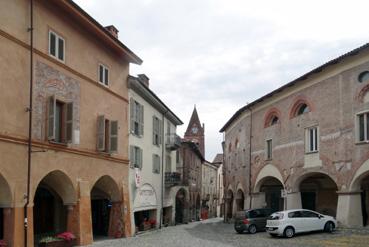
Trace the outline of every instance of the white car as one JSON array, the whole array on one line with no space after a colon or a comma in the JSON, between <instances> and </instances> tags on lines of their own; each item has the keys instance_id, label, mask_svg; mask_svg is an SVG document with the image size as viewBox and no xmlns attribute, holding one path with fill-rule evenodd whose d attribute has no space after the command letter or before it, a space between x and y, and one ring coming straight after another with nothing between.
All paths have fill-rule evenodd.
<instances>
[{"instance_id":1,"label":"white car","mask_svg":"<svg viewBox=\"0 0 369 247\"><path fill-rule=\"evenodd\" d=\"M332 232L337 226L337 222L333 216L323 215L317 212L309 210L301 209L293 209L295 210L290 210L273 213L267 221L266 228L267 232L272 236L283 236L289 238L293 237L297 233L316 231L321 231Z\"/></svg>"}]
</instances>

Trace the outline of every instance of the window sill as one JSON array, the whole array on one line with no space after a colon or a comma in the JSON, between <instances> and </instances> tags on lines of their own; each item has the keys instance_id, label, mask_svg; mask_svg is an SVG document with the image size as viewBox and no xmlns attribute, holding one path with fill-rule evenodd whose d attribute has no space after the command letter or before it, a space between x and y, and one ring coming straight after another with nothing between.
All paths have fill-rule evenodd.
<instances>
[{"instance_id":1,"label":"window sill","mask_svg":"<svg viewBox=\"0 0 369 247\"><path fill-rule=\"evenodd\" d=\"M55 145L67 147L71 146L70 145L70 143L57 142L52 140L49 140L49 143Z\"/></svg>"},{"instance_id":2,"label":"window sill","mask_svg":"<svg viewBox=\"0 0 369 247\"><path fill-rule=\"evenodd\" d=\"M63 60L59 59L58 57L53 55L49 53L48 55L52 58L56 60L61 63L65 64L65 59Z\"/></svg>"},{"instance_id":3,"label":"window sill","mask_svg":"<svg viewBox=\"0 0 369 247\"><path fill-rule=\"evenodd\" d=\"M313 151L305 152L305 155L315 154L319 153L319 150L315 151Z\"/></svg>"},{"instance_id":4,"label":"window sill","mask_svg":"<svg viewBox=\"0 0 369 247\"><path fill-rule=\"evenodd\" d=\"M367 141L358 141L354 144L357 145L362 145L369 144L369 140Z\"/></svg>"},{"instance_id":5,"label":"window sill","mask_svg":"<svg viewBox=\"0 0 369 247\"><path fill-rule=\"evenodd\" d=\"M98 81L99 84L107 88L109 88L109 81L107 85L103 82L99 81Z\"/></svg>"},{"instance_id":6,"label":"window sill","mask_svg":"<svg viewBox=\"0 0 369 247\"><path fill-rule=\"evenodd\" d=\"M268 159L265 159L265 161L272 161L274 159L270 158L266 158Z\"/></svg>"},{"instance_id":7,"label":"window sill","mask_svg":"<svg viewBox=\"0 0 369 247\"><path fill-rule=\"evenodd\" d=\"M131 132L132 135L138 138L142 138L143 136L144 135L140 135L133 132Z\"/></svg>"}]
</instances>

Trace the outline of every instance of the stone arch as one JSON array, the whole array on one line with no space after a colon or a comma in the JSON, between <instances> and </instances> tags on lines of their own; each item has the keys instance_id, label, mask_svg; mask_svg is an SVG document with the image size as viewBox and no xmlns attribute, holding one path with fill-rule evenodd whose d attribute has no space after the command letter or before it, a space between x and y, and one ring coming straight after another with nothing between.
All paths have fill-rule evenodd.
<instances>
[{"instance_id":1,"label":"stone arch","mask_svg":"<svg viewBox=\"0 0 369 247\"><path fill-rule=\"evenodd\" d=\"M236 211L240 211L244 209L245 199L245 195L243 190L241 189L243 188L238 188L236 194L235 201L236 199Z\"/></svg>"},{"instance_id":2,"label":"stone arch","mask_svg":"<svg viewBox=\"0 0 369 247\"><path fill-rule=\"evenodd\" d=\"M122 199L118 184L116 182L112 177L108 175L104 175L99 178L94 184L91 188L91 194L93 189L95 189L97 194L101 194L101 196L105 195L105 197L106 197L113 202L120 202L123 200Z\"/></svg>"},{"instance_id":3,"label":"stone arch","mask_svg":"<svg viewBox=\"0 0 369 247\"><path fill-rule=\"evenodd\" d=\"M33 192L33 197L32 195L33 200L35 195L38 187L44 185L52 190L59 195L62 200L64 205L72 205L77 203L77 193L72 181L63 171L59 170L54 170L45 175L38 183Z\"/></svg>"},{"instance_id":4,"label":"stone arch","mask_svg":"<svg viewBox=\"0 0 369 247\"><path fill-rule=\"evenodd\" d=\"M267 111L264 117L264 128L266 128L272 125L272 121L276 116L278 119L278 124L281 120L281 112L275 107L274 107Z\"/></svg>"},{"instance_id":5,"label":"stone arch","mask_svg":"<svg viewBox=\"0 0 369 247\"><path fill-rule=\"evenodd\" d=\"M367 85L365 85L360 91L357 96L358 100L360 103L364 103L369 102L369 84Z\"/></svg>"},{"instance_id":6,"label":"stone arch","mask_svg":"<svg viewBox=\"0 0 369 247\"><path fill-rule=\"evenodd\" d=\"M337 189L338 187L335 181L336 181L331 175L324 171L309 171L302 173L300 176L296 177L296 178L292 183L292 191L298 191L300 186L301 182L307 178L316 175L324 175L331 179L336 185Z\"/></svg>"},{"instance_id":7,"label":"stone arch","mask_svg":"<svg viewBox=\"0 0 369 247\"><path fill-rule=\"evenodd\" d=\"M282 175L278 168L271 164L267 164L269 165L265 165L259 172L255 181L254 190L254 192L260 192L260 188L263 183L266 179L271 178L271 177L276 179L284 186L283 176Z\"/></svg>"},{"instance_id":8,"label":"stone arch","mask_svg":"<svg viewBox=\"0 0 369 247\"><path fill-rule=\"evenodd\" d=\"M349 188L350 191L359 191L360 189L362 179L369 175L369 159L368 159L357 169L351 181Z\"/></svg>"},{"instance_id":9,"label":"stone arch","mask_svg":"<svg viewBox=\"0 0 369 247\"><path fill-rule=\"evenodd\" d=\"M12 195L10 187L8 183L4 177L0 174L0 208L2 208L11 207L12 203Z\"/></svg>"}]
</instances>

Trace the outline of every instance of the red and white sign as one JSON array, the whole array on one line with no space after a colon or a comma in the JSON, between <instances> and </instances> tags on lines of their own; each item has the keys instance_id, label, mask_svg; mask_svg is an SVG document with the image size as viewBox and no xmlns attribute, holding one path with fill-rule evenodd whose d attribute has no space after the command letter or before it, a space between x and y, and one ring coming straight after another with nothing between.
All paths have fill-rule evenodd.
<instances>
[{"instance_id":1,"label":"red and white sign","mask_svg":"<svg viewBox=\"0 0 369 247\"><path fill-rule=\"evenodd\" d=\"M139 168L135 168L135 184L138 189L141 185L141 176Z\"/></svg>"}]
</instances>

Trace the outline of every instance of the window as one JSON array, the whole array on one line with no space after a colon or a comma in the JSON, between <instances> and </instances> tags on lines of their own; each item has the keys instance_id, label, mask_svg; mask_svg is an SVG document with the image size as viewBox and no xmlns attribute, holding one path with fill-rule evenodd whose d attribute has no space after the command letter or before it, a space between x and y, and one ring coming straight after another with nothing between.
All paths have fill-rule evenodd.
<instances>
[{"instance_id":1,"label":"window","mask_svg":"<svg viewBox=\"0 0 369 247\"><path fill-rule=\"evenodd\" d=\"M367 113L358 114L357 116L358 134L358 141L361 142L368 142L369 140L369 112L365 112Z\"/></svg>"},{"instance_id":2,"label":"window","mask_svg":"<svg viewBox=\"0 0 369 247\"><path fill-rule=\"evenodd\" d=\"M132 98L130 100L130 127L131 133L136 135L140 137L143 136L144 132L143 128L144 122L144 107Z\"/></svg>"},{"instance_id":3,"label":"window","mask_svg":"<svg viewBox=\"0 0 369 247\"><path fill-rule=\"evenodd\" d=\"M118 146L118 121L115 121L106 119L104 115L100 115L102 116L98 116L97 123L97 150L101 152L103 152L112 153L117 152Z\"/></svg>"},{"instance_id":4,"label":"window","mask_svg":"<svg viewBox=\"0 0 369 247\"><path fill-rule=\"evenodd\" d=\"M153 116L153 143L154 145L158 145L162 144L162 121L158 118L155 116Z\"/></svg>"},{"instance_id":5,"label":"window","mask_svg":"<svg viewBox=\"0 0 369 247\"><path fill-rule=\"evenodd\" d=\"M301 218L302 216L302 212L300 211L296 211L288 213L288 218Z\"/></svg>"},{"instance_id":6,"label":"window","mask_svg":"<svg viewBox=\"0 0 369 247\"><path fill-rule=\"evenodd\" d=\"M266 152L267 160L273 159L272 158L272 140L270 139L271 140L267 140L266 142L267 154Z\"/></svg>"},{"instance_id":7,"label":"window","mask_svg":"<svg viewBox=\"0 0 369 247\"><path fill-rule=\"evenodd\" d=\"M365 71L361 73L360 73L358 77L358 81L361 83L369 80L369 71Z\"/></svg>"},{"instance_id":8,"label":"window","mask_svg":"<svg viewBox=\"0 0 369 247\"><path fill-rule=\"evenodd\" d=\"M60 143L72 143L73 133L73 102L67 103L57 100L55 96L51 96L48 101L48 140Z\"/></svg>"},{"instance_id":9,"label":"window","mask_svg":"<svg viewBox=\"0 0 369 247\"><path fill-rule=\"evenodd\" d=\"M142 161L143 153L142 149L136 146L130 146L130 159L131 167L136 168L142 169Z\"/></svg>"},{"instance_id":10,"label":"window","mask_svg":"<svg viewBox=\"0 0 369 247\"><path fill-rule=\"evenodd\" d=\"M277 116L273 116L270 123L270 126L277 124L279 122L279 118Z\"/></svg>"},{"instance_id":11,"label":"window","mask_svg":"<svg viewBox=\"0 0 369 247\"><path fill-rule=\"evenodd\" d=\"M107 67L101 64L99 66L99 82L105 85L106 86L108 86L109 82L109 71Z\"/></svg>"},{"instance_id":12,"label":"window","mask_svg":"<svg viewBox=\"0 0 369 247\"><path fill-rule=\"evenodd\" d=\"M313 212L309 211L302 211L302 217L307 218L319 218L319 215Z\"/></svg>"},{"instance_id":13,"label":"window","mask_svg":"<svg viewBox=\"0 0 369 247\"><path fill-rule=\"evenodd\" d=\"M316 125L315 127L307 128L306 131L306 151L307 153L312 152L317 152L318 150L318 143L319 137L318 132L318 128Z\"/></svg>"},{"instance_id":14,"label":"window","mask_svg":"<svg viewBox=\"0 0 369 247\"><path fill-rule=\"evenodd\" d=\"M306 104L304 103L300 105L297 110L296 114L297 116L301 115L310 111L309 106Z\"/></svg>"},{"instance_id":15,"label":"window","mask_svg":"<svg viewBox=\"0 0 369 247\"><path fill-rule=\"evenodd\" d=\"M61 61L65 62L65 54L64 56L65 50L65 42L63 38L58 35L54 32L53 31L49 31L49 54L54 57Z\"/></svg>"},{"instance_id":16,"label":"window","mask_svg":"<svg viewBox=\"0 0 369 247\"><path fill-rule=\"evenodd\" d=\"M160 172L160 156L156 154L153 154L153 173L155 173L159 174Z\"/></svg>"},{"instance_id":17,"label":"window","mask_svg":"<svg viewBox=\"0 0 369 247\"><path fill-rule=\"evenodd\" d=\"M171 157L172 156L168 155L166 157L166 164L165 169L166 167L165 171L167 172L171 172Z\"/></svg>"}]
</instances>

